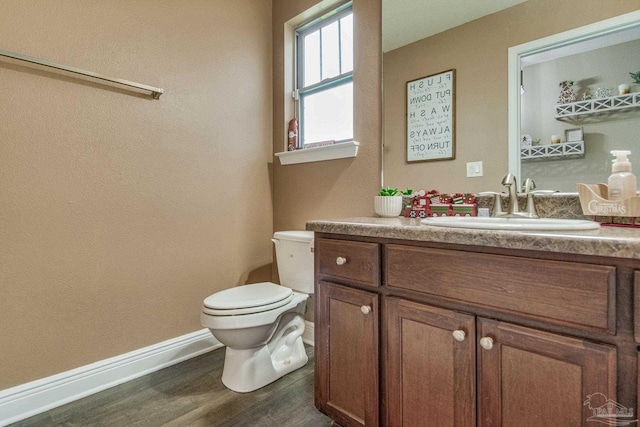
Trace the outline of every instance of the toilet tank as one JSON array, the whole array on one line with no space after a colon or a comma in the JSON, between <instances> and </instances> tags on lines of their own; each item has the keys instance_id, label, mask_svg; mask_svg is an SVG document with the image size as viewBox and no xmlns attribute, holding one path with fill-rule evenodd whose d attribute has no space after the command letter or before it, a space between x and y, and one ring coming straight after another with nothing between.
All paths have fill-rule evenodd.
<instances>
[{"instance_id":1,"label":"toilet tank","mask_svg":"<svg viewBox=\"0 0 640 427\"><path fill-rule=\"evenodd\" d=\"M313 293L314 283L314 256L313 252L314 242L314 233L310 231L282 231L275 232L272 239L275 245L277 266L281 285L285 286L297 291L309 294Z\"/></svg>"}]
</instances>

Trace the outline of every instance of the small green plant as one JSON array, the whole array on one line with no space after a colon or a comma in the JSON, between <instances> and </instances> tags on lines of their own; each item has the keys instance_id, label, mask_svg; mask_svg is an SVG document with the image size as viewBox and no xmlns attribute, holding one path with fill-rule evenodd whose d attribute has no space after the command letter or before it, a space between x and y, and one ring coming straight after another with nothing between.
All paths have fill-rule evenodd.
<instances>
[{"instance_id":1,"label":"small green plant","mask_svg":"<svg viewBox=\"0 0 640 427\"><path fill-rule=\"evenodd\" d=\"M404 196L411 196L413 192L413 190L408 188L408 189L405 190L400 193Z\"/></svg>"},{"instance_id":2,"label":"small green plant","mask_svg":"<svg viewBox=\"0 0 640 427\"><path fill-rule=\"evenodd\" d=\"M639 84L640 84L640 71L639 71L635 73L631 72L629 73L631 77L634 81L634 83Z\"/></svg>"},{"instance_id":3,"label":"small green plant","mask_svg":"<svg viewBox=\"0 0 640 427\"><path fill-rule=\"evenodd\" d=\"M379 193L379 196L396 196L398 193L398 189L396 188L390 188L386 187L388 188L382 188Z\"/></svg>"}]
</instances>

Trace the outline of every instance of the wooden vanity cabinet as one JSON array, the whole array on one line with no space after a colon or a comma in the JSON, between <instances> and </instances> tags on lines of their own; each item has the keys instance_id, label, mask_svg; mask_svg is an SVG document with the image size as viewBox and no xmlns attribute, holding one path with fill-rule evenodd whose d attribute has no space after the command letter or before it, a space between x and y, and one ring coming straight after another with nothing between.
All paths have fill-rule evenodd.
<instances>
[{"instance_id":1,"label":"wooden vanity cabinet","mask_svg":"<svg viewBox=\"0 0 640 427\"><path fill-rule=\"evenodd\" d=\"M618 372L616 345L570 335L563 331L586 331L584 335L616 342L615 289L616 266L461 251L381 241L354 242L316 235L316 406L342 426L450 426L454 427L517 426L588 426L592 410L585 402L590 394L601 393L614 402L617 398L617 381L632 373L637 378L637 368ZM342 274L333 265L337 257L356 260L360 267L379 265L379 280ZM523 267L527 274L510 281L504 273L515 273ZM617 323L630 330L632 321L623 319ZM364 247L370 252L368 261L361 256ZM620 340L627 350L629 337ZM350 250L359 251L357 256L348 254Z\"/></svg>"},{"instance_id":2,"label":"wooden vanity cabinet","mask_svg":"<svg viewBox=\"0 0 640 427\"><path fill-rule=\"evenodd\" d=\"M583 405L585 398L596 390L607 396L616 396L616 351L613 347L483 318L391 297L386 304L388 358L386 368L387 383L386 390L387 401L386 426L419 426L423 425L465 427L479 426L578 426L591 415L589 408ZM476 389L478 397L478 406L476 414Z\"/></svg>"},{"instance_id":3,"label":"wooden vanity cabinet","mask_svg":"<svg viewBox=\"0 0 640 427\"><path fill-rule=\"evenodd\" d=\"M492 320L478 318L478 426L512 426L527 427L550 426L582 426L593 413L584 403L590 394L601 393L611 400L616 400L616 351L615 347Z\"/></svg>"},{"instance_id":4,"label":"wooden vanity cabinet","mask_svg":"<svg viewBox=\"0 0 640 427\"><path fill-rule=\"evenodd\" d=\"M378 381L379 363L379 337L378 329L379 319L378 298L377 294L347 287L328 282L318 282L316 289L316 319L322 319L316 322L315 349L315 406L342 426L378 426L379 416L379 385Z\"/></svg>"},{"instance_id":5,"label":"wooden vanity cabinet","mask_svg":"<svg viewBox=\"0 0 640 427\"><path fill-rule=\"evenodd\" d=\"M411 302L400 298L389 297L385 304L387 339L386 387L387 410L385 426L420 426L424 425L466 427L474 426L476 417L476 400L475 377L476 373L475 340L475 318L470 315Z\"/></svg>"}]
</instances>

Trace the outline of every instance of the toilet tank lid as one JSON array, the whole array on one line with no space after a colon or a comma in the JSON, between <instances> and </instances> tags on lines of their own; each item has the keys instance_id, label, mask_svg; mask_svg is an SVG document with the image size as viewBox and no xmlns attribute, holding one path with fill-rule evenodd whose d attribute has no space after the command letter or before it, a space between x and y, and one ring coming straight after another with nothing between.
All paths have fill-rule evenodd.
<instances>
[{"instance_id":1,"label":"toilet tank lid","mask_svg":"<svg viewBox=\"0 0 640 427\"><path fill-rule=\"evenodd\" d=\"M298 230L292 231L279 231L274 233L273 237L276 239L295 241L308 242L312 242L314 238L314 232L310 231Z\"/></svg>"}]
</instances>

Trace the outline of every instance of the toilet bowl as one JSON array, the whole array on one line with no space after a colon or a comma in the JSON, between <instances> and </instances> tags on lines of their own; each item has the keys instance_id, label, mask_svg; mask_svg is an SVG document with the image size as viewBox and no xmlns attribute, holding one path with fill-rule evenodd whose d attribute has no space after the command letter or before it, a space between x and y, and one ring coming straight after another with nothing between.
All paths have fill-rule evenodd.
<instances>
[{"instance_id":1,"label":"toilet bowl","mask_svg":"<svg viewBox=\"0 0 640 427\"><path fill-rule=\"evenodd\" d=\"M226 348L222 379L223 384L232 391L247 392L256 390L305 365L308 360L301 337L305 329L304 316L308 296L313 290L313 232L301 231L275 232L273 240L276 246L276 256L281 284L264 282L226 289L205 298L201 315L201 322Z\"/></svg>"}]
</instances>

